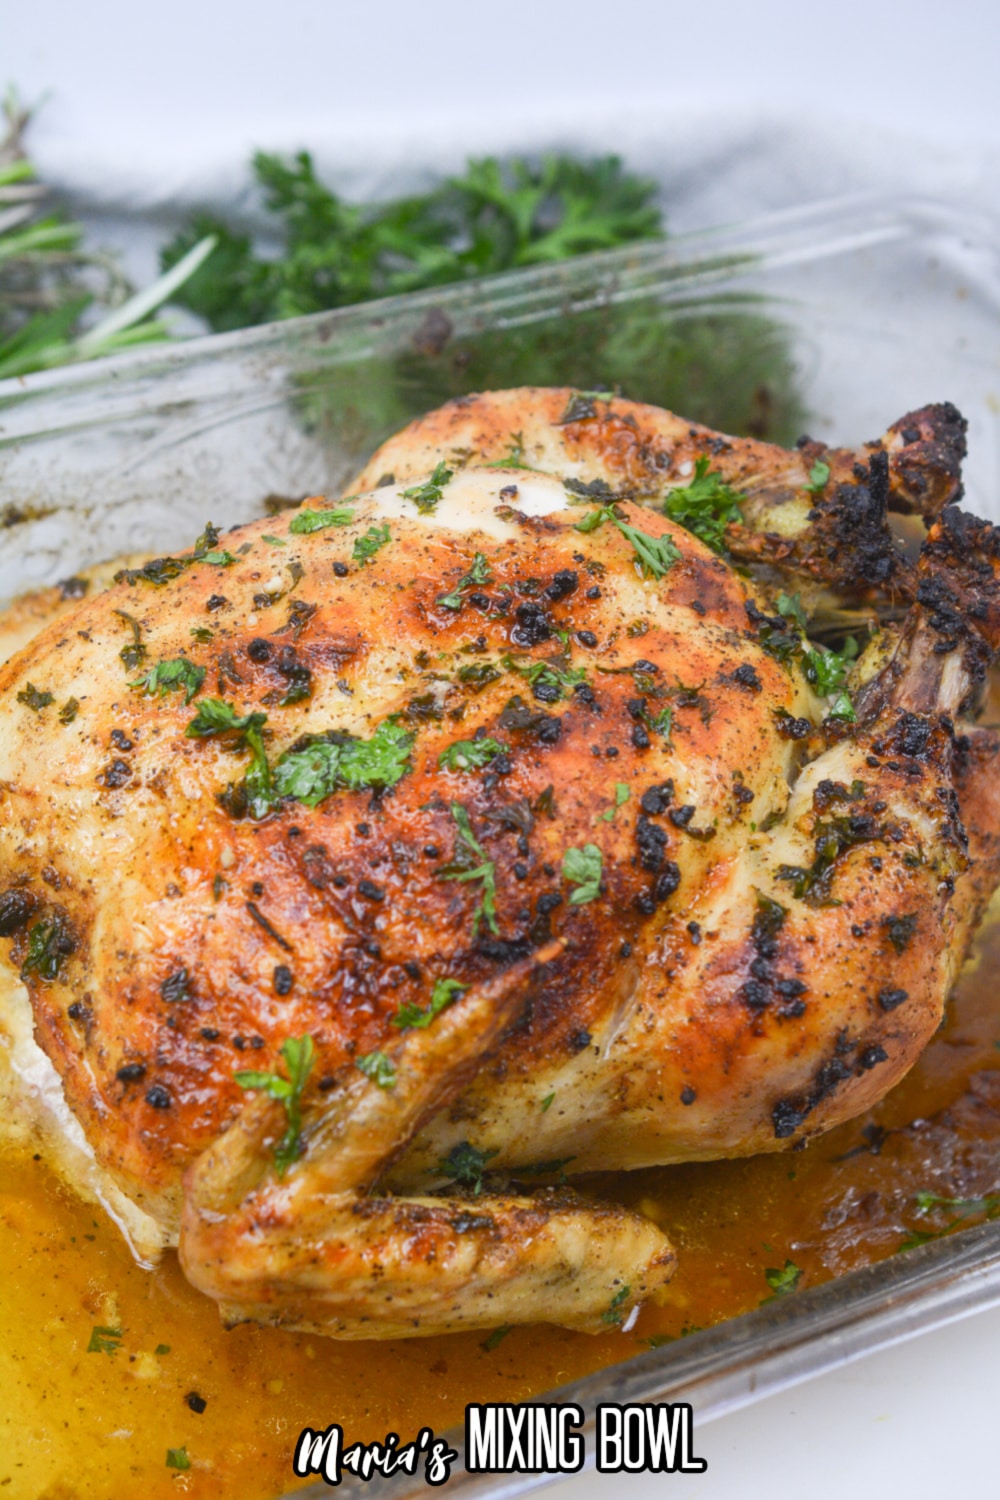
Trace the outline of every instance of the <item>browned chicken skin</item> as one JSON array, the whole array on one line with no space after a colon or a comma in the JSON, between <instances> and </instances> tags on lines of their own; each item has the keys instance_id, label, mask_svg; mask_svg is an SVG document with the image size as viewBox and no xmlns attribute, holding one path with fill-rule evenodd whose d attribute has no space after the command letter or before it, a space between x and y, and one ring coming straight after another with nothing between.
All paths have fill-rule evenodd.
<instances>
[{"instance_id":1,"label":"browned chicken skin","mask_svg":"<svg viewBox=\"0 0 1000 1500\"><path fill-rule=\"evenodd\" d=\"M794 453L710 433L654 409L562 391L515 391L454 402L384 445L344 500L203 539L193 555L136 570L47 629L0 670L0 932L31 996L37 1035L105 1169L179 1238L185 1271L225 1312L350 1337L385 1337L541 1319L597 1330L619 1321L669 1279L675 1259L663 1231L638 1215L544 1184L584 1171L781 1149L868 1108L905 1072L936 1027L970 933L1000 873L996 737L957 723L1000 640L998 534L954 507L964 426L952 407L925 408L859 454L809 445ZM856 722L814 692L802 669L806 644L762 587L649 504L690 482L699 459L741 497L723 540L730 557L837 585L846 599L915 601L901 630L873 644L855 671ZM938 516L917 566L906 564L885 523L889 507Z\"/></svg>"}]
</instances>

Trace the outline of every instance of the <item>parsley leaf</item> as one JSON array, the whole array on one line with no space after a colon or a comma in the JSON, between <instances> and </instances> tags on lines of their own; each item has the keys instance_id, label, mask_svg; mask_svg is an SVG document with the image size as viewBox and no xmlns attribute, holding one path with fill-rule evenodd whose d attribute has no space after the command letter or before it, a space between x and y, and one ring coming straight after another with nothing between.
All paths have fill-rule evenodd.
<instances>
[{"instance_id":1,"label":"parsley leaf","mask_svg":"<svg viewBox=\"0 0 1000 1500\"><path fill-rule=\"evenodd\" d=\"M831 470L829 464L821 460L816 460L809 473L809 482L807 486L808 492L815 495L821 494L830 477Z\"/></svg>"},{"instance_id":2,"label":"parsley leaf","mask_svg":"<svg viewBox=\"0 0 1000 1500\"><path fill-rule=\"evenodd\" d=\"M437 603L443 607L456 611L461 610L464 591L474 587L481 587L492 582L492 573L485 555L476 551L471 569L463 575L450 593L438 596Z\"/></svg>"},{"instance_id":3,"label":"parsley leaf","mask_svg":"<svg viewBox=\"0 0 1000 1500\"><path fill-rule=\"evenodd\" d=\"M37 922L28 931L28 950L21 969L22 978L33 971L42 979L50 982L57 979L64 959L72 953L75 945L64 918L57 914L51 920Z\"/></svg>"},{"instance_id":4,"label":"parsley leaf","mask_svg":"<svg viewBox=\"0 0 1000 1500\"><path fill-rule=\"evenodd\" d=\"M607 809L598 815L598 821L612 822L617 811L630 799L630 789L626 783L616 783L614 806Z\"/></svg>"},{"instance_id":5,"label":"parsley leaf","mask_svg":"<svg viewBox=\"0 0 1000 1500\"><path fill-rule=\"evenodd\" d=\"M231 732L239 736L251 753L251 764L245 776L243 786L246 796L246 808L252 818L262 818L273 808L275 801L271 772L262 736L262 731L268 716L260 712L239 716L231 705L220 699L205 699L200 703L198 712L186 729L186 736L194 738L202 738Z\"/></svg>"},{"instance_id":6,"label":"parsley leaf","mask_svg":"<svg viewBox=\"0 0 1000 1500\"><path fill-rule=\"evenodd\" d=\"M453 471L441 460L436 466L430 479L421 484L400 491L402 498L412 500L421 514L432 513L442 496L443 490L453 477Z\"/></svg>"},{"instance_id":7,"label":"parsley leaf","mask_svg":"<svg viewBox=\"0 0 1000 1500\"><path fill-rule=\"evenodd\" d=\"M292 518L289 524L289 531L296 535L311 534L332 526L341 527L349 525L354 519L354 511L343 507L321 510L311 509L298 511Z\"/></svg>"},{"instance_id":8,"label":"parsley leaf","mask_svg":"<svg viewBox=\"0 0 1000 1500\"><path fill-rule=\"evenodd\" d=\"M113 1357L120 1347L123 1336L123 1329L99 1326L94 1326L86 1349L87 1353L103 1353Z\"/></svg>"},{"instance_id":9,"label":"parsley leaf","mask_svg":"<svg viewBox=\"0 0 1000 1500\"><path fill-rule=\"evenodd\" d=\"M185 692L184 704L188 705L200 690L206 675L206 669L182 657L160 662L148 669L142 677L129 685L131 689L144 692L148 695L165 696L168 692L176 690Z\"/></svg>"},{"instance_id":10,"label":"parsley leaf","mask_svg":"<svg viewBox=\"0 0 1000 1500\"><path fill-rule=\"evenodd\" d=\"M802 1275L802 1270L791 1259L786 1259L783 1269L771 1268L766 1269L764 1274L768 1286L774 1296L782 1296L789 1295L797 1289Z\"/></svg>"},{"instance_id":11,"label":"parsley leaf","mask_svg":"<svg viewBox=\"0 0 1000 1500\"><path fill-rule=\"evenodd\" d=\"M394 1063L382 1052L377 1050L355 1059L355 1066L382 1090L389 1090L395 1087L397 1075Z\"/></svg>"},{"instance_id":12,"label":"parsley leaf","mask_svg":"<svg viewBox=\"0 0 1000 1500\"><path fill-rule=\"evenodd\" d=\"M486 463L483 467L490 468L519 469L537 472L532 467L523 462L524 450L522 432L518 431L512 435L512 442L507 454L499 459Z\"/></svg>"},{"instance_id":13,"label":"parsley leaf","mask_svg":"<svg viewBox=\"0 0 1000 1500\"><path fill-rule=\"evenodd\" d=\"M463 882L477 880L482 882L480 901L473 918L473 937L477 936L481 920L485 919L493 935L498 934L495 904L495 862L487 858L484 850L473 834L467 811L461 804L453 802L450 811L457 826L460 841L451 862L436 871L438 878ZM477 865L473 856L477 856L481 862Z\"/></svg>"},{"instance_id":14,"label":"parsley leaf","mask_svg":"<svg viewBox=\"0 0 1000 1500\"><path fill-rule=\"evenodd\" d=\"M25 705L36 713L52 704L54 700L53 694L46 691L40 691L29 682L25 687L16 694L17 701Z\"/></svg>"},{"instance_id":15,"label":"parsley leaf","mask_svg":"<svg viewBox=\"0 0 1000 1500\"><path fill-rule=\"evenodd\" d=\"M619 531L632 545L638 567L644 576L651 576L657 579L664 577L671 567L680 559L681 553L669 536L655 537L627 523L618 515L613 506L600 506L575 525L574 529L585 534L595 531L606 521L611 521Z\"/></svg>"},{"instance_id":16,"label":"parsley leaf","mask_svg":"<svg viewBox=\"0 0 1000 1500\"><path fill-rule=\"evenodd\" d=\"M571 848L566 851L563 862L563 876L578 887L569 896L570 904L578 905L587 903L599 896L602 873L603 859L601 850L594 844L588 843L581 849Z\"/></svg>"},{"instance_id":17,"label":"parsley leaf","mask_svg":"<svg viewBox=\"0 0 1000 1500\"><path fill-rule=\"evenodd\" d=\"M725 529L732 523L742 523L743 517L739 502L746 498L744 494L731 488L718 473L710 471L708 457L700 457L695 464L694 477L689 485L672 490L666 498L663 507L664 514L699 538L715 552L725 553Z\"/></svg>"},{"instance_id":18,"label":"parsley leaf","mask_svg":"<svg viewBox=\"0 0 1000 1500\"><path fill-rule=\"evenodd\" d=\"M480 1348L485 1352L493 1352L500 1344L503 1340L512 1330L512 1325L502 1325L491 1332L487 1338L480 1343Z\"/></svg>"},{"instance_id":19,"label":"parsley leaf","mask_svg":"<svg viewBox=\"0 0 1000 1500\"><path fill-rule=\"evenodd\" d=\"M500 662L505 670L515 672L524 677L530 684L536 697L545 702L561 701L566 695L566 690L586 680L586 669L560 665L559 660L541 661L523 661L505 653Z\"/></svg>"},{"instance_id":20,"label":"parsley leaf","mask_svg":"<svg viewBox=\"0 0 1000 1500\"><path fill-rule=\"evenodd\" d=\"M602 1315L602 1322L614 1326L620 1325L623 1320L623 1305L630 1295L631 1290L629 1285L625 1283L612 1298L608 1308Z\"/></svg>"},{"instance_id":21,"label":"parsley leaf","mask_svg":"<svg viewBox=\"0 0 1000 1500\"><path fill-rule=\"evenodd\" d=\"M338 789L359 790L385 790L394 786L410 768L409 755L415 736L399 726L393 715L379 725L368 741L335 731L328 736L318 736L303 748L284 752L275 765L273 786L278 797L290 797L313 808Z\"/></svg>"},{"instance_id":22,"label":"parsley leaf","mask_svg":"<svg viewBox=\"0 0 1000 1500\"><path fill-rule=\"evenodd\" d=\"M471 1190L476 1197L481 1193L486 1163L498 1154L498 1150L482 1151L466 1140L459 1143L451 1149L447 1157L438 1163L439 1170L458 1185Z\"/></svg>"},{"instance_id":23,"label":"parsley leaf","mask_svg":"<svg viewBox=\"0 0 1000 1500\"><path fill-rule=\"evenodd\" d=\"M433 1020L456 999L467 991L469 986L450 978L438 978L434 984L428 1007L422 1007L414 1002L405 1002L393 1018L393 1024L401 1029L423 1029L430 1025Z\"/></svg>"},{"instance_id":24,"label":"parsley leaf","mask_svg":"<svg viewBox=\"0 0 1000 1500\"><path fill-rule=\"evenodd\" d=\"M438 764L452 771L468 771L481 769L489 764L492 759L507 752L509 747L489 737L485 737L481 739L460 740L447 747L438 757Z\"/></svg>"},{"instance_id":25,"label":"parsley leaf","mask_svg":"<svg viewBox=\"0 0 1000 1500\"><path fill-rule=\"evenodd\" d=\"M185 1446L178 1449L168 1449L166 1455L166 1466L181 1471L185 1471L191 1469L191 1463Z\"/></svg>"},{"instance_id":26,"label":"parsley leaf","mask_svg":"<svg viewBox=\"0 0 1000 1500\"><path fill-rule=\"evenodd\" d=\"M280 1177L302 1153L301 1126L301 1101L314 1061L315 1051L312 1036L305 1035L298 1038L288 1038L281 1044L279 1051L286 1064L288 1077L262 1071L248 1070L239 1071L234 1076L236 1083L243 1089L261 1091L284 1106L287 1123L286 1131L274 1152L276 1169Z\"/></svg>"},{"instance_id":27,"label":"parsley leaf","mask_svg":"<svg viewBox=\"0 0 1000 1500\"><path fill-rule=\"evenodd\" d=\"M784 617L795 621L804 637L808 635L808 629L806 617L801 602L801 595L798 591L790 596L782 592L778 595L776 606L780 615Z\"/></svg>"},{"instance_id":28,"label":"parsley leaf","mask_svg":"<svg viewBox=\"0 0 1000 1500\"><path fill-rule=\"evenodd\" d=\"M387 522L379 526L370 526L364 535L355 540L352 551L353 559L363 565L391 540L391 535L389 526Z\"/></svg>"},{"instance_id":29,"label":"parsley leaf","mask_svg":"<svg viewBox=\"0 0 1000 1500\"><path fill-rule=\"evenodd\" d=\"M196 560L220 567L228 567L233 565L236 559L230 551L223 550L221 551L209 551L198 555Z\"/></svg>"}]
</instances>

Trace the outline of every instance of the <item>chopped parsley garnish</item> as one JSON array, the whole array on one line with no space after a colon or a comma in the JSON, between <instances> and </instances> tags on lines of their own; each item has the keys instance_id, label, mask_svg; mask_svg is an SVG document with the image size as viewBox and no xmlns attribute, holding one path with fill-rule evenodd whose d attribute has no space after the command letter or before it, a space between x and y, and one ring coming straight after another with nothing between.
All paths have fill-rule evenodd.
<instances>
[{"instance_id":1,"label":"chopped parsley garnish","mask_svg":"<svg viewBox=\"0 0 1000 1500\"><path fill-rule=\"evenodd\" d=\"M159 1357L167 1355L171 1352L171 1346L160 1342L153 1351L155 1356Z\"/></svg>"},{"instance_id":2,"label":"chopped parsley garnish","mask_svg":"<svg viewBox=\"0 0 1000 1500\"><path fill-rule=\"evenodd\" d=\"M689 485L672 490L666 497L663 507L664 514L700 539L716 553L725 553L725 533L728 525L742 523L743 518L739 502L746 498L744 494L731 488L718 473L710 471L708 457L700 457L695 464L694 477Z\"/></svg>"},{"instance_id":3,"label":"chopped parsley garnish","mask_svg":"<svg viewBox=\"0 0 1000 1500\"><path fill-rule=\"evenodd\" d=\"M989 1195L979 1198L966 1199L944 1197L926 1189L916 1193L915 1202L919 1212L924 1213L940 1208L947 1208L958 1212L964 1216L979 1213L985 1213L995 1217L1000 1211L1000 1195Z\"/></svg>"},{"instance_id":4,"label":"chopped parsley garnish","mask_svg":"<svg viewBox=\"0 0 1000 1500\"><path fill-rule=\"evenodd\" d=\"M651 576L657 579L664 577L671 567L680 559L681 553L669 536L655 537L625 522L617 513L613 506L600 506L573 528L585 534L595 530L606 521L611 521L632 546L636 557L637 565L644 576Z\"/></svg>"},{"instance_id":5,"label":"chopped parsley garnish","mask_svg":"<svg viewBox=\"0 0 1000 1500\"><path fill-rule=\"evenodd\" d=\"M623 1305L630 1295L631 1290L629 1285L625 1284L614 1294L607 1309L602 1315L602 1321L606 1324L614 1326L620 1325L623 1319L624 1311Z\"/></svg>"},{"instance_id":6,"label":"chopped parsley garnish","mask_svg":"<svg viewBox=\"0 0 1000 1500\"><path fill-rule=\"evenodd\" d=\"M156 663L138 680L129 684L130 688L151 695L163 696L172 690L185 692L184 704L188 705L200 690L206 675L206 669L182 657Z\"/></svg>"},{"instance_id":7,"label":"chopped parsley garnish","mask_svg":"<svg viewBox=\"0 0 1000 1500\"><path fill-rule=\"evenodd\" d=\"M442 496L443 490L453 477L453 471L442 461L437 464L430 479L421 484L400 491L402 498L412 500L421 514L432 513Z\"/></svg>"},{"instance_id":8,"label":"chopped parsley garnish","mask_svg":"<svg viewBox=\"0 0 1000 1500\"><path fill-rule=\"evenodd\" d=\"M410 768L409 754L415 735L400 727L394 716L382 722L368 741L335 731L327 736L318 736L303 748L284 752L274 767L274 790L277 797L289 797L313 808L338 789L384 791L394 786Z\"/></svg>"},{"instance_id":9,"label":"chopped parsley garnish","mask_svg":"<svg viewBox=\"0 0 1000 1500\"><path fill-rule=\"evenodd\" d=\"M50 692L38 690L30 681L16 696L18 701L37 713L53 703L54 697Z\"/></svg>"},{"instance_id":10,"label":"chopped parsley garnish","mask_svg":"<svg viewBox=\"0 0 1000 1500\"><path fill-rule=\"evenodd\" d=\"M64 959L71 954L75 945L63 918L57 914L52 919L38 922L31 927L28 934L28 950L21 969L22 978L33 972L46 981L53 981L57 979Z\"/></svg>"},{"instance_id":11,"label":"chopped parsley garnish","mask_svg":"<svg viewBox=\"0 0 1000 1500\"><path fill-rule=\"evenodd\" d=\"M102 1353L113 1357L120 1347L123 1336L122 1329L109 1327L95 1326L92 1330L86 1352L91 1353Z\"/></svg>"},{"instance_id":12,"label":"chopped parsley garnish","mask_svg":"<svg viewBox=\"0 0 1000 1500\"><path fill-rule=\"evenodd\" d=\"M214 638L214 632L207 627L201 626L191 628L190 633L191 637L197 641L204 644L210 643Z\"/></svg>"},{"instance_id":13,"label":"chopped parsley garnish","mask_svg":"<svg viewBox=\"0 0 1000 1500\"><path fill-rule=\"evenodd\" d=\"M487 560L484 554L475 552L472 567L459 580L450 593L438 596L436 603L455 612L461 609L464 594L468 589L480 587L492 582L492 574Z\"/></svg>"},{"instance_id":14,"label":"chopped parsley garnish","mask_svg":"<svg viewBox=\"0 0 1000 1500\"><path fill-rule=\"evenodd\" d=\"M196 555L198 561L204 562L219 567L230 567L237 561L231 552L224 550L214 550Z\"/></svg>"},{"instance_id":15,"label":"chopped parsley garnish","mask_svg":"<svg viewBox=\"0 0 1000 1500\"><path fill-rule=\"evenodd\" d=\"M788 1295L796 1290L803 1274L801 1268L787 1258L782 1269L770 1268L765 1270L765 1279L773 1295L777 1297Z\"/></svg>"},{"instance_id":16,"label":"chopped parsley garnish","mask_svg":"<svg viewBox=\"0 0 1000 1500\"><path fill-rule=\"evenodd\" d=\"M301 1156L303 1147L301 1137L301 1099L313 1065L315 1051L312 1036L306 1035L298 1038L287 1038L278 1049L285 1062L288 1074L287 1078L275 1073L250 1070L239 1071L234 1075L236 1083L243 1089L265 1092L269 1098L281 1102L285 1111L287 1126L285 1133L273 1152L278 1176L283 1176L288 1167Z\"/></svg>"},{"instance_id":17,"label":"chopped parsley garnish","mask_svg":"<svg viewBox=\"0 0 1000 1500\"><path fill-rule=\"evenodd\" d=\"M355 1059L355 1066L382 1090L389 1090L395 1087L397 1075L393 1062L382 1052L377 1050Z\"/></svg>"},{"instance_id":18,"label":"chopped parsley garnish","mask_svg":"<svg viewBox=\"0 0 1000 1500\"><path fill-rule=\"evenodd\" d=\"M850 664L857 657L858 645L855 637L848 637L841 654L822 647L808 649L803 655L803 667L807 680L813 685L820 696L832 696L842 691L848 673Z\"/></svg>"},{"instance_id":19,"label":"chopped parsley garnish","mask_svg":"<svg viewBox=\"0 0 1000 1500\"><path fill-rule=\"evenodd\" d=\"M560 665L559 661L520 661L508 653L502 657L502 666L508 671L513 671L524 677L530 684L536 696L547 702L559 701L566 696L566 690L586 680L586 669Z\"/></svg>"},{"instance_id":20,"label":"chopped parsley garnish","mask_svg":"<svg viewBox=\"0 0 1000 1500\"><path fill-rule=\"evenodd\" d=\"M540 1107L541 1112L544 1113L548 1111L554 1101L556 1096L556 1092L552 1090L542 1101Z\"/></svg>"},{"instance_id":21,"label":"chopped parsley garnish","mask_svg":"<svg viewBox=\"0 0 1000 1500\"><path fill-rule=\"evenodd\" d=\"M193 559L180 559L171 557L156 558L137 569L122 569L114 575L114 582L127 582L131 587L138 582L144 582L156 586L163 586L182 575Z\"/></svg>"},{"instance_id":22,"label":"chopped parsley garnish","mask_svg":"<svg viewBox=\"0 0 1000 1500\"><path fill-rule=\"evenodd\" d=\"M75 719L79 710L79 701L74 697L70 697L62 707L59 712L58 716L61 723L65 725L71 724Z\"/></svg>"},{"instance_id":23,"label":"chopped parsley garnish","mask_svg":"<svg viewBox=\"0 0 1000 1500\"><path fill-rule=\"evenodd\" d=\"M268 534L262 535L262 540L267 544L274 547L283 548L287 546L287 542L279 537Z\"/></svg>"},{"instance_id":24,"label":"chopped parsley garnish","mask_svg":"<svg viewBox=\"0 0 1000 1500\"><path fill-rule=\"evenodd\" d=\"M483 467L490 468L511 468L535 471L523 461L524 454L523 433L519 431L512 434L512 443L507 453L499 459L486 463Z\"/></svg>"},{"instance_id":25,"label":"chopped parsley garnish","mask_svg":"<svg viewBox=\"0 0 1000 1500\"><path fill-rule=\"evenodd\" d=\"M429 1026L434 1019L460 996L466 992L469 986L450 978L439 978L434 983L429 1004L423 1007L414 1002L405 1002L393 1018L393 1024L400 1029L423 1029Z\"/></svg>"},{"instance_id":26,"label":"chopped parsley garnish","mask_svg":"<svg viewBox=\"0 0 1000 1500\"><path fill-rule=\"evenodd\" d=\"M447 747L438 757L438 764L452 771L469 771L483 769L497 756L507 753L509 747L489 737L480 739L458 741Z\"/></svg>"},{"instance_id":27,"label":"chopped parsley garnish","mask_svg":"<svg viewBox=\"0 0 1000 1500\"><path fill-rule=\"evenodd\" d=\"M246 798L246 808L252 818L262 818L273 808L275 799L270 768L262 736L262 731L268 716L260 712L239 716L231 705L220 699L204 699L194 719L187 725L186 736L194 738L203 738L220 734L233 733L239 737L251 753L251 764L245 776L243 786Z\"/></svg>"},{"instance_id":28,"label":"chopped parsley garnish","mask_svg":"<svg viewBox=\"0 0 1000 1500\"><path fill-rule=\"evenodd\" d=\"M166 1466L178 1470L185 1471L191 1469L191 1463L185 1446L178 1449L168 1449L166 1455Z\"/></svg>"},{"instance_id":29,"label":"chopped parsley garnish","mask_svg":"<svg viewBox=\"0 0 1000 1500\"><path fill-rule=\"evenodd\" d=\"M607 809L598 815L598 821L612 822L617 811L630 799L630 789L626 783L616 783L614 806Z\"/></svg>"},{"instance_id":30,"label":"chopped parsley garnish","mask_svg":"<svg viewBox=\"0 0 1000 1500\"><path fill-rule=\"evenodd\" d=\"M502 674L495 665L489 662L480 662L465 665L460 667L456 675L459 682L473 691L478 693L491 683L500 679Z\"/></svg>"},{"instance_id":31,"label":"chopped parsley garnish","mask_svg":"<svg viewBox=\"0 0 1000 1500\"><path fill-rule=\"evenodd\" d=\"M485 1352L493 1352L500 1344L503 1340L512 1330L512 1325L502 1325L491 1332L487 1338L481 1342L480 1347Z\"/></svg>"},{"instance_id":32,"label":"chopped parsley garnish","mask_svg":"<svg viewBox=\"0 0 1000 1500\"><path fill-rule=\"evenodd\" d=\"M312 534L332 526L341 527L349 525L354 519L354 511L344 507L336 507L323 510L311 509L301 510L294 515L289 524L289 531L296 535Z\"/></svg>"},{"instance_id":33,"label":"chopped parsley garnish","mask_svg":"<svg viewBox=\"0 0 1000 1500\"><path fill-rule=\"evenodd\" d=\"M801 602L800 591L790 595L783 592L777 596L776 606L780 615L795 621L804 637L808 634L807 620Z\"/></svg>"},{"instance_id":34,"label":"chopped parsley garnish","mask_svg":"<svg viewBox=\"0 0 1000 1500\"><path fill-rule=\"evenodd\" d=\"M114 610L113 613L127 624L132 633L132 643L122 648L118 655L128 671L133 671L138 669L144 661L147 653L141 639L141 628L137 620L130 614L121 610Z\"/></svg>"},{"instance_id":35,"label":"chopped parsley garnish","mask_svg":"<svg viewBox=\"0 0 1000 1500\"><path fill-rule=\"evenodd\" d=\"M369 560L383 547L391 541L390 525L386 522L379 526L371 526L363 536L355 540L352 551L352 556L355 561L363 565Z\"/></svg>"},{"instance_id":36,"label":"chopped parsley garnish","mask_svg":"<svg viewBox=\"0 0 1000 1500\"><path fill-rule=\"evenodd\" d=\"M459 839L451 861L437 870L437 878L466 882L475 880L481 882L480 901L473 918L473 937L478 935L480 923L484 918L494 936L499 933L495 905L495 863L487 858L484 850L473 834L467 811L461 804L452 802L450 811L458 829Z\"/></svg>"},{"instance_id":37,"label":"chopped parsley garnish","mask_svg":"<svg viewBox=\"0 0 1000 1500\"><path fill-rule=\"evenodd\" d=\"M498 1154L498 1150L482 1151L467 1141L462 1141L451 1149L447 1157L438 1163L439 1170L458 1185L471 1190L475 1197L482 1192L483 1178L487 1162Z\"/></svg>"},{"instance_id":38,"label":"chopped parsley garnish","mask_svg":"<svg viewBox=\"0 0 1000 1500\"><path fill-rule=\"evenodd\" d=\"M576 905L584 904L593 900L599 895L603 861L602 851L595 845L588 842L582 849L571 848L566 851L563 862L563 876L577 887L571 894L569 898L571 904Z\"/></svg>"},{"instance_id":39,"label":"chopped parsley garnish","mask_svg":"<svg viewBox=\"0 0 1000 1500\"><path fill-rule=\"evenodd\" d=\"M807 641L807 623L799 592L790 596L782 592L776 601L779 615L795 623L801 633L802 641L781 659L786 659L797 651L801 656L804 674L819 696L835 699L828 711L829 717L851 721L855 720L856 716L851 700L844 687L851 664L858 655L858 640L853 636L847 636L841 653L822 646L810 646Z\"/></svg>"},{"instance_id":40,"label":"chopped parsley garnish","mask_svg":"<svg viewBox=\"0 0 1000 1500\"><path fill-rule=\"evenodd\" d=\"M821 460L817 460L810 470L807 488L808 492L815 495L821 494L830 477L831 470L829 464Z\"/></svg>"}]
</instances>

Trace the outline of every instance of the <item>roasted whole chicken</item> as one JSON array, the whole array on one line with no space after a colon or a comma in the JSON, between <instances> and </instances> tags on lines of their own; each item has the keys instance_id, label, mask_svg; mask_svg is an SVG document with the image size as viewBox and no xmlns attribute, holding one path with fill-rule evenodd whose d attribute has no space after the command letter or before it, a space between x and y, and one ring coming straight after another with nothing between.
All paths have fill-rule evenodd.
<instances>
[{"instance_id":1,"label":"roasted whole chicken","mask_svg":"<svg viewBox=\"0 0 1000 1500\"><path fill-rule=\"evenodd\" d=\"M965 423L947 404L912 413L858 451L733 440L627 400L562 390L520 390L457 400L390 440L340 501L311 497L296 511L220 534L209 525L190 552L126 567L103 593L81 580L39 633L0 667L0 933L9 1006L26 987L40 1044L107 1178L177 1242L185 1273L234 1322L248 1318L345 1337L396 1337L535 1320L606 1332L669 1281L676 1258L660 1226L568 1186L575 1174L791 1148L871 1106L903 1075L936 1028L973 928L1000 874L998 736L973 724L984 673L1000 641L1000 535L958 507ZM904 547L895 515L924 542Z\"/></svg>"}]
</instances>

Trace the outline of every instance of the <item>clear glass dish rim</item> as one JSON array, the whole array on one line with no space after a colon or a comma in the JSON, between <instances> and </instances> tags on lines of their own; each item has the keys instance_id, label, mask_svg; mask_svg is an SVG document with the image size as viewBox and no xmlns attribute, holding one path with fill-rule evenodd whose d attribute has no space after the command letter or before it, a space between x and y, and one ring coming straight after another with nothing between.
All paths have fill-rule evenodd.
<instances>
[{"instance_id":1,"label":"clear glass dish rim","mask_svg":"<svg viewBox=\"0 0 1000 1500\"><path fill-rule=\"evenodd\" d=\"M597 293L602 302L633 299L655 288L662 297L665 281L674 283L674 295L681 297L720 282L834 258L848 252L926 234L955 235L985 256L980 284L1000 311L1000 218L964 203L910 195L888 196L864 193L825 199L722 226L576 258L235 331L151 345L102 359L0 381L1 444L33 435L32 429L9 434L8 422L15 412L47 402L100 386L121 395L151 376L163 378L224 356L263 355L272 350L326 348L338 334L360 327L381 327L435 309L462 307L488 309L501 328L503 304L537 297L542 305L556 288L563 298ZM53 432L44 420L33 432Z\"/></svg>"}]
</instances>

